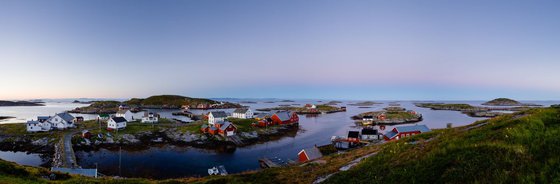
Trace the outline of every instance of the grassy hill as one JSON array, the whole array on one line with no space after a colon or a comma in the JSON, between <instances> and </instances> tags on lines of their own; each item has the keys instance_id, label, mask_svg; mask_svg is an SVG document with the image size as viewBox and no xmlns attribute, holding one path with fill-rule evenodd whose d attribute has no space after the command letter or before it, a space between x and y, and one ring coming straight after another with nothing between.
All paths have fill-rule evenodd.
<instances>
[{"instance_id":1,"label":"grassy hill","mask_svg":"<svg viewBox=\"0 0 560 184\"><path fill-rule=\"evenodd\" d=\"M510 99L506 98L499 98L483 103L483 105L501 106L512 106L523 105L522 103L515 100Z\"/></svg>"},{"instance_id":2,"label":"grassy hill","mask_svg":"<svg viewBox=\"0 0 560 184\"><path fill-rule=\"evenodd\" d=\"M116 180L107 178L101 179L84 179L80 180L74 177L59 182L76 182L87 183L91 182L108 183L134 183L138 182L157 183L184 183L188 182L203 183L311 183L318 178L332 174L324 183L556 183L560 182L560 147L560 107L556 107L535 109L482 121L467 126L448 129L442 129L381 145L369 146L341 154L336 154L322 158L326 163L314 163L283 168L277 168L220 177L214 177L179 179L160 181L137 179ZM0 165L0 181L7 181L11 183L26 183L30 181L47 182L42 179L36 179L41 172L21 172L11 167L21 167L2 161ZM358 158L372 153L376 154L363 160L356 166L347 171L338 171L341 167Z\"/></svg>"},{"instance_id":3,"label":"grassy hill","mask_svg":"<svg viewBox=\"0 0 560 184\"><path fill-rule=\"evenodd\" d=\"M161 95L157 96L151 96L145 99L134 98L128 101L125 101L125 103L131 106L164 106L175 107L179 108L183 105L193 105L195 106L199 104L218 104L219 102L212 100L208 99L194 98L187 97L175 95Z\"/></svg>"},{"instance_id":4,"label":"grassy hill","mask_svg":"<svg viewBox=\"0 0 560 184\"><path fill-rule=\"evenodd\" d=\"M122 104L127 105L133 108L162 108L177 109L183 106L188 106L191 108L195 108L201 104L206 108L238 108L242 106L240 105L227 102L223 103L216 101L208 99L198 98L193 98L175 95L161 95L157 96L152 96L144 99L138 98L133 98L127 101L122 102L114 101L99 101L93 102L89 106L85 107L80 107L75 109L69 112L79 113L94 114L101 114L114 113L118 111L118 107Z\"/></svg>"}]
</instances>

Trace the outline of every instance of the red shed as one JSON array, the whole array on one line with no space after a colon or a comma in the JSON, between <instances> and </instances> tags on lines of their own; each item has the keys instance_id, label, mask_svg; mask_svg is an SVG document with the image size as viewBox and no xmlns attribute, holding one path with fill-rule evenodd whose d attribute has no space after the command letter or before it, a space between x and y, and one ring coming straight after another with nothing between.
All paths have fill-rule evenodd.
<instances>
[{"instance_id":1,"label":"red shed","mask_svg":"<svg viewBox=\"0 0 560 184\"><path fill-rule=\"evenodd\" d=\"M301 150L298 154L298 158L299 162L304 162L320 158L323 156L319 149L316 147L311 147L313 148L308 148Z\"/></svg>"},{"instance_id":2,"label":"red shed","mask_svg":"<svg viewBox=\"0 0 560 184\"><path fill-rule=\"evenodd\" d=\"M403 126L394 128L390 131L386 133L385 132L384 139L388 141L391 140L397 140L401 138L407 137L418 134L426 132L428 132L431 130L425 125L416 125L412 126Z\"/></svg>"},{"instance_id":3,"label":"red shed","mask_svg":"<svg viewBox=\"0 0 560 184\"><path fill-rule=\"evenodd\" d=\"M294 112L284 111L280 111L282 112L278 112L271 116L272 122L275 125L284 124L288 124L299 123L299 119L298 115Z\"/></svg>"}]
</instances>

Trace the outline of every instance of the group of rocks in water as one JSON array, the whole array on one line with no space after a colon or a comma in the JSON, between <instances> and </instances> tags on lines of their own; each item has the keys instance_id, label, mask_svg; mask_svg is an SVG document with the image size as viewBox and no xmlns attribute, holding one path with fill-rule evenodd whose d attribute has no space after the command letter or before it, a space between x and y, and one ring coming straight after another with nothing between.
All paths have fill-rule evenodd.
<instances>
[{"instance_id":1,"label":"group of rocks in water","mask_svg":"<svg viewBox=\"0 0 560 184\"><path fill-rule=\"evenodd\" d=\"M481 104L485 106L475 106L468 104L463 104L455 103L457 104L435 103L415 103L416 106L424 108L429 108L433 110L442 110L459 111L469 116L474 117L495 117L504 114L508 112L514 112L526 110L532 108L536 108L542 106L535 104L523 103L513 100L505 98L499 98Z\"/></svg>"}]
</instances>

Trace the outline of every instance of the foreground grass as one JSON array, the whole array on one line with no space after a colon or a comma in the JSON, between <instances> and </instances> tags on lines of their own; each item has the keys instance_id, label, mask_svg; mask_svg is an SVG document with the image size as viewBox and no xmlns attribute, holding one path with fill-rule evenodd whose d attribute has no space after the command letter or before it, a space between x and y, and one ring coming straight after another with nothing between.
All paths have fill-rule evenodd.
<instances>
[{"instance_id":1,"label":"foreground grass","mask_svg":"<svg viewBox=\"0 0 560 184\"><path fill-rule=\"evenodd\" d=\"M526 115L520 114L510 115L476 123L483 126L470 129L466 127L447 130L436 138L429 142L417 142L413 144L407 144L406 141L414 141L430 134L418 136L412 139L386 144L378 155L369 159L347 172L343 172L332 177L327 183L447 183L560 183L560 158L557 154L560 150L560 114L559 109L550 109L537 109L526 112Z\"/></svg>"}]
</instances>

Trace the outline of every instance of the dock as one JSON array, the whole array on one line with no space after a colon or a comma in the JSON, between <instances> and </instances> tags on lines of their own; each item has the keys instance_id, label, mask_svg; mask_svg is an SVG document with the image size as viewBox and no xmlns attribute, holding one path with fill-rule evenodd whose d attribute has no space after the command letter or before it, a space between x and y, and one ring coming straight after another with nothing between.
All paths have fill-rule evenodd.
<instances>
[{"instance_id":1,"label":"dock","mask_svg":"<svg viewBox=\"0 0 560 184\"><path fill-rule=\"evenodd\" d=\"M227 140L228 140L232 142L236 145L239 146L244 144L244 142L236 135L232 135L234 136L226 136Z\"/></svg>"},{"instance_id":2,"label":"dock","mask_svg":"<svg viewBox=\"0 0 560 184\"><path fill-rule=\"evenodd\" d=\"M64 173L79 175L90 177L97 178L99 174L97 170L98 169L91 169L73 168L68 168L56 167L52 167L51 170L52 171Z\"/></svg>"},{"instance_id":3,"label":"dock","mask_svg":"<svg viewBox=\"0 0 560 184\"><path fill-rule=\"evenodd\" d=\"M284 160L277 157L273 157L275 158L263 158L258 160L261 168L274 168L281 167L289 165L289 162Z\"/></svg>"}]
</instances>

